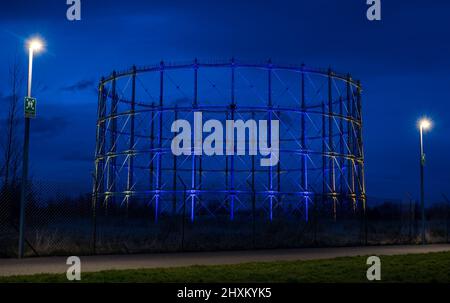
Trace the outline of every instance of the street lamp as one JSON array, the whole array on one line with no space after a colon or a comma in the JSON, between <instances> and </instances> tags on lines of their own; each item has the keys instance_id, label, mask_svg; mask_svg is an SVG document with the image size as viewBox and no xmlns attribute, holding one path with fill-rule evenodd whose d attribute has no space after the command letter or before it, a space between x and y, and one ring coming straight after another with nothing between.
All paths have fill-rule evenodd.
<instances>
[{"instance_id":1,"label":"street lamp","mask_svg":"<svg viewBox=\"0 0 450 303\"><path fill-rule=\"evenodd\" d=\"M424 192L424 175L425 157L423 139L423 132L431 128L432 124L430 120L426 118L423 118L419 120L420 140L420 194L421 210L422 232L422 244L424 245L426 241L425 236L425 213Z\"/></svg>"},{"instance_id":2,"label":"street lamp","mask_svg":"<svg viewBox=\"0 0 450 303\"><path fill-rule=\"evenodd\" d=\"M30 118L29 116L25 115L24 135L23 152L22 175L21 189L20 208L19 236L18 258L22 258L24 253L24 238L25 216L26 200L28 192L28 168L29 146ZM38 38L33 38L28 41L27 45L29 53L28 80L27 97L31 99L32 76L33 62L33 58L34 54L42 50L44 45L42 41Z\"/></svg>"}]
</instances>

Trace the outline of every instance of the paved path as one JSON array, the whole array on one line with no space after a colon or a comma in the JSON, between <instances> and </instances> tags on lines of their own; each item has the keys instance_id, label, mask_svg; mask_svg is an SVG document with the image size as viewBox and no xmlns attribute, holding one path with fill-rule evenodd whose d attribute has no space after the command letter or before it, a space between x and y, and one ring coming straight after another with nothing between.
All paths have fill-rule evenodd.
<instances>
[{"instance_id":1,"label":"paved path","mask_svg":"<svg viewBox=\"0 0 450 303\"><path fill-rule=\"evenodd\" d=\"M175 267L197 265L207 265L234 264L252 262L292 260L304 260L327 259L347 256L370 255L394 255L450 251L450 244L415 246L385 246L363 247L322 248L288 249L244 251L212 252L175 253L142 254L128 255L113 255L81 256L81 262L82 272L88 272L115 269L129 269ZM27 275L41 273L65 273L68 267L66 263L66 257L37 257L39 258L13 259L0 259L0 276L21 275Z\"/></svg>"}]
</instances>

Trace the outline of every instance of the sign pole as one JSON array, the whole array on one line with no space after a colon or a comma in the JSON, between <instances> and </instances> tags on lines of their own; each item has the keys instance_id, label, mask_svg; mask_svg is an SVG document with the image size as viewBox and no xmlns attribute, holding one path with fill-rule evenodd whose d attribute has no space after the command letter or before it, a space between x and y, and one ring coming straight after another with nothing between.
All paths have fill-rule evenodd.
<instances>
[{"instance_id":1,"label":"sign pole","mask_svg":"<svg viewBox=\"0 0 450 303\"><path fill-rule=\"evenodd\" d=\"M29 100L31 97L32 73L33 57L33 48L30 47L29 52L28 84L28 91L27 98L25 98L25 114L24 137L23 153L22 174L21 190L20 203L20 212L19 233L18 254L18 258L23 258L24 253L25 223L25 211L28 192L28 171L29 149L30 118L26 111Z\"/></svg>"}]
</instances>

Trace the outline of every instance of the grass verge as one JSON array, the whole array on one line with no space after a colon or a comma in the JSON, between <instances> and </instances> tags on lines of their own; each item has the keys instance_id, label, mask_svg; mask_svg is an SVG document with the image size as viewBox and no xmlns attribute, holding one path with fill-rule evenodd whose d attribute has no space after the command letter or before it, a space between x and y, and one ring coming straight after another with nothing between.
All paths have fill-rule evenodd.
<instances>
[{"instance_id":1,"label":"grass verge","mask_svg":"<svg viewBox=\"0 0 450 303\"><path fill-rule=\"evenodd\" d=\"M191 283L234 282L288 282L311 283L354 283L367 282L366 275L367 268L366 261L367 257L346 257L327 260L297 261L263 262L232 265L202 266L194 266L174 268L124 270L113 270L96 272L82 273L82 282L170 282ZM450 283L450 252L438 253L387 256L381 256L381 282L405 282L418 283L429 282ZM0 277L0 283L11 282L67 282L65 274L37 274L39 275L22 276Z\"/></svg>"}]
</instances>

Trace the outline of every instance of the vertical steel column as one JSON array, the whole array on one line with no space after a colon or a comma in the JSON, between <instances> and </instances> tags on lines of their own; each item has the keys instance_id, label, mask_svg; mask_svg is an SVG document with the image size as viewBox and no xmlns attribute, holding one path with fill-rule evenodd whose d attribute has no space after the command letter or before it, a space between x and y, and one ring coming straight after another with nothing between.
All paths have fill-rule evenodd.
<instances>
[{"instance_id":1,"label":"vertical steel column","mask_svg":"<svg viewBox=\"0 0 450 303\"><path fill-rule=\"evenodd\" d=\"M202 180L203 169L202 164L202 158L200 155L198 158L197 156L198 164L198 177L197 188L199 191L197 197L199 205L201 205L201 200ZM195 88L195 106L198 107L198 61L196 57L195 62L196 67L195 70L195 83L196 81Z\"/></svg>"},{"instance_id":2,"label":"vertical steel column","mask_svg":"<svg viewBox=\"0 0 450 303\"><path fill-rule=\"evenodd\" d=\"M229 157L226 153L225 155L225 186L227 194L229 193L230 189L229 184ZM229 196L228 194L227 196L225 202L225 207L228 208L229 204L228 202ZM227 110L225 115L227 121L229 118L229 111ZM232 76L231 85L234 85L233 76L234 78L233 72L233 68L232 70ZM233 66L235 62L233 57L231 60L232 66ZM233 98L233 89L231 89L231 92Z\"/></svg>"},{"instance_id":3,"label":"vertical steel column","mask_svg":"<svg viewBox=\"0 0 450 303\"><path fill-rule=\"evenodd\" d=\"M157 170L156 175L156 185L155 206L155 222L159 221L158 220L159 212L159 207L161 187L162 169L161 165L162 165L161 161L162 149L162 136L163 132L162 131L163 123L162 123L164 91L164 63L162 60L160 63L160 92L159 97L158 116L159 120L158 131L158 138L157 136L158 144L158 151L156 155L157 156L156 169Z\"/></svg>"},{"instance_id":4,"label":"vertical steel column","mask_svg":"<svg viewBox=\"0 0 450 303\"><path fill-rule=\"evenodd\" d=\"M117 118L117 110L118 100L116 92L116 73L114 70L112 78L112 85L110 117L110 146L108 160L108 184L107 188L108 194L108 198L105 202L105 210L109 209L108 208L108 203L110 202L114 204L114 197L113 193L115 192L116 156L116 152Z\"/></svg>"},{"instance_id":5,"label":"vertical steel column","mask_svg":"<svg viewBox=\"0 0 450 303\"><path fill-rule=\"evenodd\" d=\"M359 152L358 157L359 168L358 175L360 187L360 198L362 202L364 213L366 209L366 192L365 187L364 164L364 154L362 134L362 126L363 128L362 119L362 110L361 93L362 89L360 81L357 81L357 98L358 118L359 124L358 131L357 136L358 134L358 148Z\"/></svg>"},{"instance_id":6,"label":"vertical steel column","mask_svg":"<svg viewBox=\"0 0 450 303\"><path fill-rule=\"evenodd\" d=\"M133 188L134 176L134 159L135 153L134 155L135 141L135 107L136 91L135 93L136 87L136 66L133 66L132 71L132 86L131 105L130 114L129 112L130 118L130 139L129 143L128 162L127 190L126 201L127 205L126 206L128 211L130 196L131 198L131 192Z\"/></svg>"},{"instance_id":7,"label":"vertical steel column","mask_svg":"<svg viewBox=\"0 0 450 303\"><path fill-rule=\"evenodd\" d=\"M95 254L96 250L97 224L97 209L99 196L99 192L103 194L104 188L103 186L104 182L104 164L105 150L104 146L105 142L105 123L104 119L106 114L106 108L104 82L103 76L99 84L98 93L98 102L97 125L96 143L95 162L95 169L94 182L92 202L92 236L91 241L92 253Z\"/></svg>"},{"instance_id":8,"label":"vertical steel column","mask_svg":"<svg viewBox=\"0 0 450 303\"><path fill-rule=\"evenodd\" d=\"M366 197L365 185L364 166L364 154L362 134L363 121L362 120L362 106L361 95L362 89L360 81L357 81L357 103L358 121L359 123L357 135L358 147L358 181L360 189L360 199L362 203L363 211L364 240L364 244L367 245L368 241L368 224L367 220Z\"/></svg>"},{"instance_id":9,"label":"vertical steel column","mask_svg":"<svg viewBox=\"0 0 450 303\"><path fill-rule=\"evenodd\" d=\"M353 159L355 155L354 151L353 136L353 110L354 106L353 106L352 79L349 73L347 76L347 113L346 115L349 120L347 122L347 143L349 150L349 157L347 161L348 169L348 179L351 187L350 192L349 198L351 198L353 206L354 211L356 211L355 186L354 161Z\"/></svg>"},{"instance_id":10,"label":"vertical steel column","mask_svg":"<svg viewBox=\"0 0 450 303\"><path fill-rule=\"evenodd\" d=\"M277 201L278 205L282 205L281 204L282 199L280 194L281 190L281 160L280 162L278 158L277 169L277 193L278 191L277 197ZM280 121L281 119L281 112L279 111L277 111L277 117Z\"/></svg>"},{"instance_id":11,"label":"vertical steel column","mask_svg":"<svg viewBox=\"0 0 450 303\"><path fill-rule=\"evenodd\" d=\"M195 209L196 189L197 185L196 180L197 171L197 167L195 151L195 141L193 146L194 146L191 150L191 156L192 160L191 165L191 196L190 194L191 202L191 222L193 222L195 218ZM194 64L194 97L192 107L194 111L198 108L198 63L197 59L195 59Z\"/></svg>"},{"instance_id":12,"label":"vertical steel column","mask_svg":"<svg viewBox=\"0 0 450 303\"><path fill-rule=\"evenodd\" d=\"M235 194L234 192L235 188L235 184L234 159L234 154L233 154L230 159L230 181L232 194L230 196L230 220L233 221L234 219ZM231 102L230 106L231 116L231 120L234 121L235 117L235 111L236 107L235 98L235 66L234 59L232 59L231 66ZM234 133L234 128L233 131Z\"/></svg>"},{"instance_id":13,"label":"vertical steel column","mask_svg":"<svg viewBox=\"0 0 450 303\"><path fill-rule=\"evenodd\" d=\"M344 100L343 100L342 96L340 96L339 101L339 155L339 167L340 171L339 178L339 191L340 195L341 205L345 205L345 201L344 186L345 185L344 180L344 175L345 171L344 167L345 163L344 156L344 147L345 141L344 134L345 134L344 130L343 109L343 104Z\"/></svg>"},{"instance_id":14,"label":"vertical steel column","mask_svg":"<svg viewBox=\"0 0 450 303\"><path fill-rule=\"evenodd\" d=\"M333 99L332 89L333 73L330 68L328 71L328 135L329 167L330 171L329 176L329 185L331 189L331 195L333 203L333 215L336 220L336 200L335 193L336 195L335 180L335 164L333 132L333 121L334 117L333 108Z\"/></svg>"},{"instance_id":15,"label":"vertical steel column","mask_svg":"<svg viewBox=\"0 0 450 303\"><path fill-rule=\"evenodd\" d=\"M273 106L272 99L272 63L270 59L268 62L268 138L271 138L271 130L272 110ZM270 194L269 197L270 204L269 217L270 221L274 220L273 219L273 197L274 199L273 190L273 168L271 164L269 167L269 183L268 185Z\"/></svg>"},{"instance_id":16,"label":"vertical steel column","mask_svg":"<svg viewBox=\"0 0 450 303\"><path fill-rule=\"evenodd\" d=\"M107 97L108 92L105 89L104 85L103 85L101 102L102 102L101 112L101 116L103 120L101 124L101 137L100 154L102 158L101 157L100 165L101 171L100 178L99 191L104 194L105 182L106 178L105 177L105 168L106 160L105 162L106 156L106 130L107 132L106 125L106 119L105 119L107 111L107 101L108 95ZM104 81L104 78L101 79Z\"/></svg>"},{"instance_id":17,"label":"vertical steel column","mask_svg":"<svg viewBox=\"0 0 450 303\"><path fill-rule=\"evenodd\" d=\"M173 179L172 184L173 182L173 189L172 187L173 192L172 201L172 215L175 215L176 213L177 197L177 158L174 154L173 156ZM174 113L174 121L177 121L178 119L178 113L177 104L175 104ZM176 133L174 133L174 138L176 135Z\"/></svg>"},{"instance_id":18,"label":"vertical steel column","mask_svg":"<svg viewBox=\"0 0 450 303\"><path fill-rule=\"evenodd\" d=\"M94 183L93 194L94 198L94 202L96 206L98 202L98 194L104 192L104 183L105 143L105 123L104 119L106 115L106 93L104 85L104 78L102 78L99 85L98 92L98 104L97 123L96 146L96 153Z\"/></svg>"},{"instance_id":19,"label":"vertical steel column","mask_svg":"<svg viewBox=\"0 0 450 303\"><path fill-rule=\"evenodd\" d=\"M323 203L324 205L327 200L327 179L326 181L327 175L327 165L326 144L326 131L325 102L323 98L321 103L322 119L322 176L323 174L322 183L322 205Z\"/></svg>"},{"instance_id":20,"label":"vertical steel column","mask_svg":"<svg viewBox=\"0 0 450 303\"><path fill-rule=\"evenodd\" d=\"M229 190L229 176L228 178L229 172L229 156L225 154L225 187L228 194ZM229 113L227 109L226 116L226 120L230 119L229 118ZM228 197L227 198L228 200ZM227 206L227 203L226 204Z\"/></svg>"},{"instance_id":21,"label":"vertical steel column","mask_svg":"<svg viewBox=\"0 0 450 303\"><path fill-rule=\"evenodd\" d=\"M308 221L309 214L308 205L309 201L308 190L307 165L307 158L306 135L306 121L305 117L306 113L306 105L305 82L305 75L304 66L302 63L301 72L301 131L301 147L302 151L301 172L301 182L304 195L305 217L305 221Z\"/></svg>"},{"instance_id":22,"label":"vertical steel column","mask_svg":"<svg viewBox=\"0 0 450 303\"><path fill-rule=\"evenodd\" d=\"M153 177L154 167L154 130L155 109L155 105L153 101L151 104L151 115L150 120L151 118L150 133L150 157L149 178L149 187L151 192L154 192L153 180L154 176Z\"/></svg>"},{"instance_id":23,"label":"vertical steel column","mask_svg":"<svg viewBox=\"0 0 450 303\"><path fill-rule=\"evenodd\" d=\"M252 164L251 171L251 181L252 201L252 230L253 248L257 247L256 246L256 202L255 181L255 157L253 154L251 157ZM252 111L252 119L255 120L255 113L256 112Z\"/></svg>"}]
</instances>

